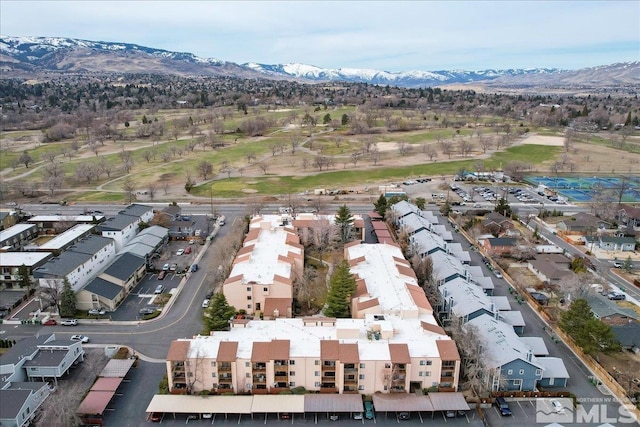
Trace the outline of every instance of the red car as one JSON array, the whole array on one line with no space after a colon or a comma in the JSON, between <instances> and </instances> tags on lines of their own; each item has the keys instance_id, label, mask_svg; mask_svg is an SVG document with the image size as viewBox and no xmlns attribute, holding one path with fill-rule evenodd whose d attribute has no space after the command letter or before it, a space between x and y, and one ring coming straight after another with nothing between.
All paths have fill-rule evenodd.
<instances>
[{"instance_id":1,"label":"red car","mask_svg":"<svg viewBox=\"0 0 640 427\"><path fill-rule=\"evenodd\" d=\"M160 422L162 419L162 415L164 414L157 412L153 412L150 417L150 421L155 422Z\"/></svg>"},{"instance_id":2,"label":"red car","mask_svg":"<svg viewBox=\"0 0 640 427\"><path fill-rule=\"evenodd\" d=\"M184 254L190 254L191 252L191 247L189 246L187 246L184 251Z\"/></svg>"},{"instance_id":3,"label":"red car","mask_svg":"<svg viewBox=\"0 0 640 427\"><path fill-rule=\"evenodd\" d=\"M57 325L57 321L54 319L49 319L43 323L43 325L48 326L52 326Z\"/></svg>"}]
</instances>

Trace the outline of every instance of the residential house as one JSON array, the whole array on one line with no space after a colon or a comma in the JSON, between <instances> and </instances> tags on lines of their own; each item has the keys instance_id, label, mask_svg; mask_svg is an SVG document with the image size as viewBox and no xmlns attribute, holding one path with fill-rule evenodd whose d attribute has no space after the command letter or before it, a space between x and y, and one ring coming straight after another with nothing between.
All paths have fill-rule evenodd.
<instances>
[{"instance_id":1,"label":"residential house","mask_svg":"<svg viewBox=\"0 0 640 427\"><path fill-rule=\"evenodd\" d=\"M640 353L640 322L629 322L619 325L612 325L611 328L617 339L620 343L623 349L633 352L637 354Z\"/></svg>"},{"instance_id":2,"label":"residential house","mask_svg":"<svg viewBox=\"0 0 640 427\"><path fill-rule=\"evenodd\" d=\"M0 288L11 288L18 287L21 279L19 270L22 265L26 266L31 280L33 281L33 270L45 264L54 255L50 252L8 252L0 254Z\"/></svg>"},{"instance_id":3,"label":"residential house","mask_svg":"<svg viewBox=\"0 0 640 427\"><path fill-rule=\"evenodd\" d=\"M144 259L148 267L151 267L151 259L159 255L167 244L169 240L169 229L156 225L144 229L137 234L120 252L121 253L129 252Z\"/></svg>"},{"instance_id":4,"label":"residential house","mask_svg":"<svg viewBox=\"0 0 640 427\"><path fill-rule=\"evenodd\" d=\"M76 295L76 305L79 310L87 310L101 307L111 311L115 310L121 301L125 298L144 276L146 271L146 261L142 258L129 252L124 252L117 257L111 264L94 279L85 285Z\"/></svg>"},{"instance_id":5,"label":"residential house","mask_svg":"<svg viewBox=\"0 0 640 427\"><path fill-rule=\"evenodd\" d=\"M640 229L640 207L633 206L626 204L621 204L616 214L616 220L630 229L636 230Z\"/></svg>"},{"instance_id":6,"label":"residential house","mask_svg":"<svg viewBox=\"0 0 640 427\"><path fill-rule=\"evenodd\" d=\"M30 241L38 236L39 230L36 224L30 224L18 223L4 230L0 231L0 252L15 251L22 251L25 245L27 245Z\"/></svg>"},{"instance_id":7,"label":"residential house","mask_svg":"<svg viewBox=\"0 0 640 427\"><path fill-rule=\"evenodd\" d=\"M492 234L498 236L514 228L513 222L507 217L497 212L490 212L486 218L482 220L481 225L483 229Z\"/></svg>"},{"instance_id":8,"label":"residential house","mask_svg":"<svg viewBox=\"0 0 640 427\"><path fill-rule=\"evenodd\" d=\"M16 382L14 383L6 382L0 390L0 425L10 427L20 427L32 425L38 409L50 394L51 390L46 382Z\"/></svg>"},{"instance_id":9,"label":"residential house","mask_svg":"<svg viewBox=\"0 0 640 427\"><path fill-rule=\"evenodd\" d=\"M631 323L640 321L640 315L632 308L625 308L617 304L615 300L610 300L605 296L598 294L587 295L586 299L595 317L610 325L625 325Z\"/></svg>"},{"instance_id":10,"label":"residential house","mask_svg":"<svg viewBox=\"0 0 640 427\"><path fill-rule=\"evenodd\" d=\"M147 223L153 219L153 210L150 206L135 204L128 206L113 217L98 225L98 229L104 237L110 238L114 240L117 252L121 251L123 247L129 243L137 235L140 223Z\"/></svg>"},{"instance_id":11,"label":"residential house","mask_svg":"<svg viewBox=\"0 0 640 427\"><path fill-rule=\"evenodd\" d=\"M483 348L485 352L483 359L488 367L492 369L490 374L485 380L490 388L495 391L504 390L533 391L543 383L548 387L565 387L569 377L568 372L561 359L557 358L536 357L532 349L520 339L509 325L486 314L470 320L467 324L475 329L484 343Z\"/></svg>"},{"instance_id":12,"label":"residential house","mask_svg":"<svg viewBox=\"0 0 640 427\"><path fill-rule=\"evenodd\" d=\"M33 274L39 282L41 288L52 288L61 289L65 277L74 291L78 291L91 280L114 259L116 253L114 240L96 235L91 235L79 241L57 257L51 258L43 265L34 269Z\"/></svg>"},{"instance_id":13,"label":"residential house","mask_svg":"<svg viewBox=\"0 0 640 427\"><path fill-rule=\"evenodd\" d=\"M601 219L591 214L583 212L579 212L574 215L567 218L561 221L556 225L558 229L568 233L576 234L589 235L596 234L597 231L611 229L612 225L611 223Z\"/></svg>"},{"instance_id":14,"label":"residential house","mask_svg":"<svg viewBox=\"0 0 640 427\"><path fill-rule=\"evenodd\" d=\"M584 243L588 248L596 247L602 250L611 251L635 251L636 241L634 237L626 237L604 236L606 235L596 236L583 236Z\"/></svg>"},{"instance_id":15,"label":"residential house","mask_svg":"<svg viewBox=\"0 0 640 427\"><path fill-rule=\"evenodd\" d=\"M557 285L565 278L574 274L569 268L570 260L565 256L561 254L537 254L534 259L528 261L527 267L531 271L543 282L553 285Z\"/></svg>"},{"instance_id":16,"label":"residential house","mask_svg":"<svg viewBox=\"0 0 640 427\"><path fill-rule=\"evenodd\" d=\"M483 246L488 255L495 256L504 256L510 254L513 249L515 248L517 240L516 238L488 238L484 240Z\"/></svg>"}]
</instances>

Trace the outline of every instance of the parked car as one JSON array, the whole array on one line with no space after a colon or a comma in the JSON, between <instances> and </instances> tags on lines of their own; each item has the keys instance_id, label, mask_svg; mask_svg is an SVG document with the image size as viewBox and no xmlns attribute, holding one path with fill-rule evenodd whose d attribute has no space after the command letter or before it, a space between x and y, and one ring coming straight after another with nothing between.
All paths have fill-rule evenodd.
<instances>
[{"instance_id":1,"label":"parked car","mask_svg":"<svg viewBox=\"0 0 640 427\"><path fill-rule=\"evenodd\" d=\"M176 271L177 269L177 264L173 263L175 264L172 264L169 268L170 271Z\"/></svg>"},{"instance_id":2,"label":"parked car","mask_svg":"<svg viewBox=\"0 0 640 427\"><path fill-rule=\"evenodd\" d=\"M497 406L499 411L502 416L509 416L513 415L505 399L501 397L496 397L495 402L496 406Z\"/></svg>"},{"instance_id":3,"label":"parked car","mask_svg":"<svg viewBox=\"0 0 640 427\"><path fill-rule=\"evenodd\" d=\"M339 420L339 416L336 414L331 414L329 417L330 420L333 421L337 421Z\"/></svg>"},{"instance_id":4,"label":"parked car","mask_svg":"<svg viewBox=\"0 0 640 427\"><path fill-rule=\"evenodd\" d=\"M53 326L57 325L57 321L54 319L49 319L43 323L43 325L48 326Z\"/></svg>"},{"instance_id":5,"label":"parked car","mask_svg":"<svg viewBox=\"0 0 640 427\"><path fill-rule=\"evenodd\" d=\"M180 256L184 254L185 250L183 249L179 249L176 253L177 256Z\"/></svg>"},{"instance_id":6,"label":"parked car","mask_svg":"<svg viewBox=\"0 0 640 427\"><path fill-rule=\"evenodd\" d=\"M208 308L210 300L209 299L205 299L202 304L202 308Z\"/></svg>"},{"instance_id":7,"label":"parked car","mask_svg":"<svg viewBox=\"0 0 640 427\"><path fill-rule=\"evenodd\" d=\"M623 268L623 267L622 263L618 262L613 262L613 266L616 268Z\"/></svg>"},{"instance_id":8,"label":"parked car","mask_svg":"<svg viewBox=\"0 0 640 427\"><path fill-rule=\"evenodd\" d=\"M409 420L410 418L410 413L408 412L399 412L397 416L398 420Z\"/></svg>"},{"instance_id":9,"label":"parked car","mask_svg":"<svg viewBox=\"0 0 640 427\"><path fill-rule=\"evenodd\" d=\"M166 263L165 265L164 263L162 270L164 271L168 271L170 268L170 264Z\"/></svg>"},{"instance_id":10,"label":"parked car","mask_svg":"<svg viewBox=\"0 0 640 427\"><path fill-rule=\"evenodd\" d=\"M211 299L212 295L213 297L213 293L214 292L210 291L206 294L206 298L205 296L206 299Z\"/></svg>"},{"instance_id":11,"label":"parked car","mask_svg":"<svg viewBox=\"0 0 640 427\"><path fill-rule=\"evenodd\" d=\"M88 310L88 314L91 315L105 315L107 311L102 308L94 309L96 308Z\"/></svg>"},{"instance_id":12,"label":"parked car","mask_svg":"<svg viewBox=\"0 0 640 427\"><path fill-rule=\"evenodd\" d=\"M199 267L198 268L198 264L193 264L190 269L191 272L195 272L197 271Z\"/></svg>"},{"instance_id":13,"label":"parked car","mask_svg":"<svg viewBox=\"0 0 640 427\"><path fill-rule=\"evenodd\" d=\"M164 279L166 275L166 271L164 270L162 271L160 271L157 278L158 280L162 280Z\"/></svg>"},{"instance_id":14,"label":"parked car","mask_svg":"<svg viewBox=\"0 0 640 427\"><path fill-rule=\"evenodd\" d=\"M155 310L151 308L143 308L139 310L139 314L142 315L147 315L152 314L157 310Z\"/></svg>"},{"instance_id":15,"label":"parked car","mask_svg":"<svg viewBox=\"0 0 640 427\"><path fill-rule=\"evenodd\" d=\"M154 292L155 294L159 294L163 293L164 289L164 286L162 285L157 285L157 286Z\"/></svg>"},{"instance_id":16,"label":"parked car","mask_svg":"<svg viewBox=\"0 0 640 427\"><path fill-rule=\"evenodd\" d=\"M77 324L77 320L75 319L63 319L60 324L64 326L76 326Z\"/></svg>"},{"instance_id":17,"label":"parked car","mask_svg":"<svg viewBox=\"0 0 640 427\"><path fill-rule=\"evenodd\" d=\"M565 409L562 404L558 400L552 399L550 402L553 409L555 413L559 414L563 414L565 413Z\"/></svg>"},{"instance_id":18,"label":"parked car","mask_svg":"<svg viewBox=\"0 0 640 427\"><path fill-rule=\"evenodd\" d=\"M89 337L82 335L72 335L70 339L73 341L79 341L83 343L87 343L90 341Z\"/></svg>"},{"instance_id":19,"label":"parked car","mask_svg":"<svg viewBox=\"0 0 640 427\"><path fill-rule=\"evenodd\" d=\"M626 298L625 294L618 292L611 292L606 296L611 300L625 300Z\"/></svg>"},{"instance_id":20,"label":"parked car","mask_svg":"<svg viewBox=\"0 0 640 427\"><path fill-rule=\"evenodd\" d=\"M364 401L365 414L365 418L370 420L374 418L374 409L373 402L369 401Z\"/></svg>"},{"instance_id":21,"label":"parked car","mask_svg":"<svg viewBox=\"0 0 640 427\"><path fill-rule=\"evenodd\" d=\"M184 254L190 254L191 252L191 248L192 247L188 246L184 249Z\"/></svg>"},{"instance_id":22,"label":"parked car","mask_svg":"<svg viewBox=\"0 0 640 427\"><path fill-rule=\"evenodd\" d=\"M358 412L353 414L353 419L356 420L362 420L363 418L363 414L362 412Z\"/></svg>"},{"instance_id":23,"label":"parked car","mask_svg":"<svg viewBox=\"0 0 640 427\"><path fill-rule=\"evenodd\" d=\"M281 413L280 415L280 419L286 420L290 419L291 416L290 413Z\"/></svg>"},{"instance_id":24,"label":"parked car","mask_svg":"<svg viewBox=\"0 0 640 427\"><path fill-rule=\"evenodd\" d=\"M150 417L150 421L155 422L159 422L162 420L163 414L158 412L153 412Z\"/></svg>"},{"instance_id":25,"label":"parked car","mask_svg":"<svg viewBox=\"0 0 640 427\"><path fill-rule=\"evenodd\" d=\"M503 277L503 274L502 276L501 272L496 269L494 269L493 272L496 277L500 279L504 278Z\"/></svg>"}]
</instances>

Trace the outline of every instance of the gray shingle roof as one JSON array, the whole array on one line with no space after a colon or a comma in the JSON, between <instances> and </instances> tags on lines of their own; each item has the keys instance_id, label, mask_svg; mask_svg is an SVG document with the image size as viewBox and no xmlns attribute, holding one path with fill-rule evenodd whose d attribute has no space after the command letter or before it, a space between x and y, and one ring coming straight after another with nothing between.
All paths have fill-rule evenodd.
<instances>
[{"instance_id":1,"label":"gray shingle roof","mask_svg":"<svg viewBox=\"0 0 640 427\"><path fill-rule=\"evenodd\" d=\"M115 244L112 239L96 235L91 235L79 241L57 257L56 256L40 267L36 268L33 272L34 278L40 278L53 276L60 277L65 276L86 262L102 249L107 246Z\"/></svg>"},{"instance_id":2,"label":"gray shingle roof","mask_svg":"<svg viewBox=\"0 0 640 427\"><path fill-rule=\"evenodd\" d=\"M112 300L122 291L122 287L119 286L113 283L98 277L88 283L83 289L87 291L111 300Z\"/></svg>"},{"instance_id":3,"label":"gray shingle roof","mask_svg":"<svg viewBox=\"0 0 640 427\"><path fill-rule=\"evenodd\" d=\"M151 206L139 204L131 204L121 211L118 213L140 217L148 212L154 210Z\"/></svg>"},{"instance_id":4,"label":"gray shingle roof","mask_svg":"<svg viewBox=\"0 0 640 427\"><path fill-rule=\"evenodd\" d=\"M121 255L108 267L102 272L122 280L127 280L138 270L145 265L145 260L138 256L128 252L126 252Z\"/></svg>"},{"instance_id":5,"label":"gray shingle roof","mask_svg":"<svg viewBox=\"0 0 640 427\"><path fill-rule=\"evenodd\" d=\"M114 217L109 219L103 223L98 226L98 230L102 232L105 231L121 231L140 220L140 216L136 216L119 213Z\"/></svg>"},{"instance_id":6,"label":"gray shingle roof","mask_svg":"<svg viewBox=\"0 0 640 427\"><path fill-rule=\"evenodd\" d=\"M51 334L44 334L44 335L28 337L17 341L7 352L0 356L0 365L17 364L23 357L33 355L37 350L39 345L46 343L55 339L55 335Z\"/></svg>"},{"instance_id":7,"label":"gray shingle roof","mask_svg":"<svg viewBox=\"0 0 640 427\"><path fill-rule=\"evenodd\" d=\"M15 390L10 389L6 390L0 390L0 407L0 419L15 419L23 408L24 404L33 391L31 390Z\"/></svg>"}]
</instances>

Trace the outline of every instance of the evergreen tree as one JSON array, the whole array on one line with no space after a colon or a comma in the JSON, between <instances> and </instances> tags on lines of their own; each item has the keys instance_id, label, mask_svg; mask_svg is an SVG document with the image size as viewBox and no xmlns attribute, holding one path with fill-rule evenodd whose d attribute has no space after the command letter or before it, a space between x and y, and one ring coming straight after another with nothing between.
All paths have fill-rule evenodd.
<instances>
[{"instance_id":1,"label":"evergreen tree","mask_svg":"<svg viewBox=\"0 0 640 427\"><path fill-rule=\"evenodd\" d=\"M351 238L351 234L353 227L354 222L354 218L350 210L346 205L339 206L339 208L334 220L340 231L340 235L342 243L348 242Z\"/></svg>"},{"instance_id":2,"label":"evergreen tree","mask_svg":"<svg viewBox=\"0 0 640 427\"><path fill-rule=\"evenodd\" d=\"M426 201L427 200L423 197L417 197L415 200L415 204L418 209L423 210L425 209Z\"/></svg>"},{"instance_id":3,"label":"evergreen tree","mask_svg":"<svg viewBox=\"0 0 640 427\"><path fill-rule=\"evenodd\" d=\"M234 316L236 311L235 307L229 305L226 298L222 292L219 292L214 295L209 304L204 317L205 332L207 333L211 331L223 331L229 329L229 320Z\"/></svg>"},{"instance_id":4,"label":"evergreen tree","mask_svg":"<svg viewBox=\"0 0 640 427\"><path fill-rule=\"evenodd\" d=\"M60 301L59 311L61 317L73 317L76 312L76 295L66 277L65 276L62 289L60 296Z\"/></svg>"},{"instance_id":5,"label":"evergreen tree","mask_svg":"<svg viewBox=\"0 0 640 427\"><path fill-rule=\"evenodd\" d=\"M630 256L628 256L626 260L625 260L623 264L623 268L627 273L631 274L633 270L633 264L632 260Z\"/></svg>"},{"instance_id":6,"label":"evergreen tree","mask_svg":"<svg viewBox=\"0 0 640 427\"><path fill-rule=\"evenodd\" d=\"M346 318L350 316L350 309L351 297L356 289L356 281L353 275L350 273L349 266L346 260L343 260L335 269L331 277L329 289L327 297L327 305L324 312L327 316L339 318Z\"/></svg>"},{"instance_id":7,"label":"evergreen tree","mask_svg":"<svg viewBox=\"0 0 640 427\"><path fill-rule=\"evenodd\" d=\"M627 117L625 121L625 126L627 126L631 125L632 120L631 113L629 110Z\"/></svg>"},{"instance_id":8,"label":"evergreen tree","mask_svg":"<svg viewBox=\"0 0 640 427\"><path fill-rule=\"evenodd\" d=\"M374 204L374 211L376 212L384 218L387 210L388 208L388 203L386 198L382 193L375 203Z\"/></svg>"},{"instance_id":9,"label":"evergreen tree","mask_svg":"<svg viewBox=\"0 0 640 427\"><path fill-rule=\"evenodd\" d=\"M18 271L19 279L19 285L20 287L25 289L30 293L31 290L33 286L33 282L31 279L29 270L24 263L19 267Z\"/></svg>"},{"instance_id":10,"label":"evergreen tree","mask_svg":"<svg viewBox=\"0 0 640 427\"><path fill-rule=\"evenodd\" d=\"M572 303L568 311L561 316L560 323L561 329L568 334L585 353L589 354L593 354L601 351L605 352L620 351L620 345L612 331L610 326L595 318L587 301L583 298L579 298Z\"/></svg>"},{"instance_id":11,"label":"evergreen tree","mask_svg":"<svg viewBox=\"0 0 640 427\"><path fill-rule=\"evenodd\" d=\"M446 200L444 204L440 207L440 211L442 215L447 216L448 216L452 209L451 210L451 206L448 200Z\"/></svg>"},{"instance_id":12,"label":"evergreen tree","mask_svg":"<svg viewBox=\"0 0 640 427\"><path fill-rule=\"evenodd\" d=\"M495 208L495 212L499 213L506 217L510 217L512 212L511 208L506 199L506 198L502 197Z\"/></svg>"},{"instance_id":13,"label":"evergreen tree","mask_svg":"<svg viewBox=\"0 0 640 427\"><path fill-rule=\"evenodd\" d=\"M331 123L331 117L329 113L327 113L323 118L323 124L327 124Z\"/></svg>"},{"instance_id":14,"label":"evergreen tree","mask_svg":"<svg viewBox=\"0 0 640 427\"><path fill-rule=\"evenodd\" d=\"M349 122L350 121L349 116L345 113L344 113L341 118L341 122L342 126L346 126Z\"/></svg>"}]
</instances>

